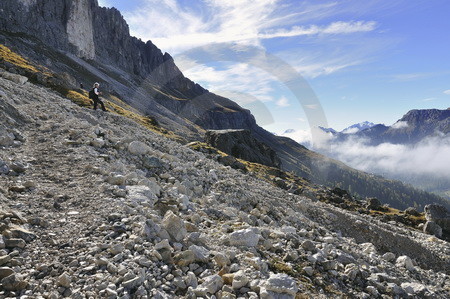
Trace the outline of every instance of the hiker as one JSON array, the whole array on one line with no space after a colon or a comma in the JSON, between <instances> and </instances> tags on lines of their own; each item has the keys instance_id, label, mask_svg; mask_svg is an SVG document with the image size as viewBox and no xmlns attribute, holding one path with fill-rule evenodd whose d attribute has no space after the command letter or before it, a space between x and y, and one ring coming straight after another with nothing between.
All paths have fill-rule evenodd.
<instances>
[{"instance_id":1,"label":"hiker","mask_svg":"<svg viewBox=\"0 0 450 299\"><path fill-rule=\"evenodd\" d=\"M106 110L105 106L102 100L100 100L99 96L101 93L99 90L99 83L95 83L92 89L89 93L89 98L93 100L93 109L95 110L97 109L97 105L100 103L101 106L103 111L107 111Z\"/></svg>"}]
</instances>

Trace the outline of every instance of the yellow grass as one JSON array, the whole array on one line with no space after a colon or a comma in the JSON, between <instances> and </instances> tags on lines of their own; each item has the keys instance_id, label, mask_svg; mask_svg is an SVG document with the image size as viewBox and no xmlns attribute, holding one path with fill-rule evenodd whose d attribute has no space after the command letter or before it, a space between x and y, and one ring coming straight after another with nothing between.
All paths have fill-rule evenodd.
<instances>
[{"instance_id":1,"label":"yellow grass","mask_svg":"<svg viewBox=\"0 0 450 299\"><path fill-rule=\"evenodd\" d=\"M5 61L15 65L23 69L30 70L28 71L34 72L38 72L38 69L29 62L28 60L24 58L20 55L12 51L7 47L3 45L0 44L0 57Z\"/></svg>"},{"instance_id":2,"label":"yellow grass","mask_svg":"<svg viewBox=\"0 0 450 299\"><path fill-rule=\"evenodd\" d=\"M81 93L77 91L71 90L69 90L66 95L67 98L78 105L83 107L87 107L92 106L92 100L88 98L88 93L86 92Z\"/></svg>"}]
</instances>

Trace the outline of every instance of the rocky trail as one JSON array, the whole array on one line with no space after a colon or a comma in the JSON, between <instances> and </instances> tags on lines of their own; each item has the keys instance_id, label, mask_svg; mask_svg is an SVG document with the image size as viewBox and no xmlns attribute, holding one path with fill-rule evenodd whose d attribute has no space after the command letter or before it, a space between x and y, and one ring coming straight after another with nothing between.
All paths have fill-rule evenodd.
<instances>
[{"instance_id":1,"label":"rocky trail","mask_svg":"<svg viewBox=\"0 0 450 299\"><path fill-rule=\"evenodd\" d=\"M450 298L450 247L447 242L393 223L383 223L368 216L353 213L285 191L259 179L255 175L226 167L187 147L150 131L123 117L113 114L81 108L50 90L26 82L12 74L9 79L0 78L0 232L0 298L339 298Z\"/></svg>"}]
</instances>

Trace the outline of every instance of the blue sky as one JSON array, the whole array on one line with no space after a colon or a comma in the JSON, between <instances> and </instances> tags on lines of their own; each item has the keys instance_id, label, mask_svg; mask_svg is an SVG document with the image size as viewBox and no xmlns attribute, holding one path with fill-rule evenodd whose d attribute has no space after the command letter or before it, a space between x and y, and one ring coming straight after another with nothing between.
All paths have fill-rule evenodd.
<instances>
[{"instance_id":1,"label":"blue sky","mask_svg":"<svg viewBox=\"0 0 450 299\"><path fill-rule=\"evenodd\" d=\"M450 106L450 0L398 0L394 1L378 0L312 0L308 1L246 0L205 0L201 1L173 0L102 0L100 5L117 7L127 20L132 34L144 40L150 40L164 52L169 52L186 76L214 92L228 97L253 111L260 125L273 132L280 133L287 129L294 129L305 133L310 129L306 114L295 95L273 74L248 63L228 60L204 63L199 57L182 55L191 49L216 43L227 43L255 47L277 57L291 66L305 78L316 94L325 113L328 126L340 130L354 123L368 121L390 125L411 109L439 108L444 110Z\"/></svg>"}]
</instances>

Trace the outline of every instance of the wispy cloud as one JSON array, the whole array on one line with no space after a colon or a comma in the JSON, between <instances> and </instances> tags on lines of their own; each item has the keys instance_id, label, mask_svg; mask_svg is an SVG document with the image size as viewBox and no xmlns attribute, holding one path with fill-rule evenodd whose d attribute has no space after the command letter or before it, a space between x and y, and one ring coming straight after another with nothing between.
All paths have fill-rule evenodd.
<instances>
[{"instance_id":1,"label":"wispy cloud","mask_svg":"<svg viewBox=\"0 0 450 299\"><path fill-rule=\"evenodd\" d=\"M245 105L252 101L271 102L275 101L271 94L274 90L272 83L276 81L274 77L267 73L245 63L229 63L217 64L217 66L208 66L189 59L183 56L181 56L175 59L177 64L186 76L198 82L200 82L208 89L213 92L223 95L234 95L239 94L239 97L232 97L232 99L242 105ZM250 95L250 97L243 97L244 94Z\"/></svg>"},{"instance_id":2,"label":"wispy cloud","mask_svg":"<svg viewBox=\"0 0 450 299\"><path fill-rule=\"evenodd\" d=\"M318 14L330 13L329 8L335 6L335 2L324 5L313 5L306 1L298 6L287 4L279 0L266 0L252 1L248 0L236 1L206 0L200 3L200 9L180 5L176 0L146 0L144 5L137 11L127 13L126 17L131 27L132 33L142 38L151 40L165 51L175 54L191 48L204 45L209 43L234 42L256 45L260 45L262 40L284 37L285 38L302 36L347 34L374 31L377 27L377 23L373 21L337 21L324 25L309 24L305 25L292 25L302 17L308 19L304 16L307 12L312 15Z\"/></svg>"},{"instance_id":3,"label":"wispy cloud","mask_svg":"<svg viewBox=\"0 0 450 299\"><path fill-rule=\"evenodd\" d=\"M445 90L443 93L447 95L450 95L450 90Z\"/></svg>"},{"instance_id":4,"label":"wispy cloud","mask_svg":"<svg viewBox=\"0 0 450 299\"><path fill-rule=\"evenodd\" d=\"M289 107L290 105L289 101L286 97L282 96L276 103L277 106L280 107Z\"/></svg>"},{"instance_id":5,"label":"wispy cloud","mask_svg":"<svg viewBox=\"0 0 450 299\"><path fill-rule=\"evenodd\" d=\"M103 7L110 7L112 6L110 2L108 1L110 0L98 0L98 4Z\"/></svg>"},{"instance_id":6,"label":"wispy cloud","mask_svg":"<svg viewBox=\"0 0 450 299\"><path fill-rule=\"evenodd\" d=\"M353 21L349 22L345 22L339 21L330 24L326 26L322 26L312 25L307 27L303 26L295 26L289 29L282 29L274 30L264 33L258 35L259 38L268 39L272 38L287 37L292 37L312 35L329 34L347 34L359 32L367 32L375 30L376 26L376 22L372 21L368 22L360 21L355 22Z\"/></svg>"},{"instance_id":7,"label":"wispy cloud","mask_svg":"<svg viewBox=\"0 0 450 299\"><path fill-rule=\"evenodd\" d=\"M435 75L436 74L430 73L406 73L404 74L399 74L391 75L392 80L395 81L405 82L412 81L420 80L422 79L431 77Z\"/></svg>"},{"instance_id":8,"label":"wispy cloud","mask_svg":"<svg viewBox=\"0 0 450 299\"><path fill-rule=\"evenodd\" d=\"M408 128L409 126L407 121L398 121L392 125L391 128L394 129L399 129Z\"/></svg>"},{"instance_id":9,"label":"wispy cloud","mask_svg":"<svg viewBox=\"0 0 450 299\"><path fill-rule=\"evenodd\" d=\"M406 145L385 143L375 146L367 145L364 140L350 140L345 142L337 143L332 146L333 156L351 166L364 171L380 173L401 174L405 175L406 173L428 175L450 178L450 169L446 166L450 164L450 155L447 154L450 150L450 140L448 136L446 137L431 137L423 140L415 145Z\"/></svg>"}]
</instances>

